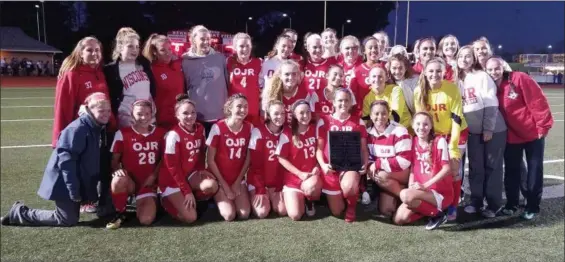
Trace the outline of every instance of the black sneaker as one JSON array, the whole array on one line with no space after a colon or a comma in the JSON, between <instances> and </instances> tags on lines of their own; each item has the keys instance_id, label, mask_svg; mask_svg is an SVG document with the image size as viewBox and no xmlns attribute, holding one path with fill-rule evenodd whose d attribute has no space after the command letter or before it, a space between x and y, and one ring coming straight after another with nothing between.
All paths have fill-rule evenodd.
<instances>
[{"instance_id":1,"label":"black sneaker","mask_svg":"<svg viewBox=\"0 0 565 262\"><path fill-rule=\"evenodd\" d=\"M434 217L430 218L428 224L425 226L426 230L433 230L437 228L447 221L447 216L445 213L441 212L440 212Z\"/></svg>"},{"instance_id":2,"label":"black sneaker","mask_svg":"<svg viewBox=\"0 0 565 262\"><path fill-rule=\"evenodd\" d=\"M0 217L0 223L3 227L4 226L10 225L9 215L5 215L5 216Z\"/></svg>"},{"instance_id":3,"label":"black sneaker","mask_svg":"<svg viewBox=\"0 0 565 262\"><path fill-rule=\"evenodd\" d=\"M119 229L124 221L125 223L126 217L124 213L118 213L115 218L110 221L106 226L106 229Z\"/></svg>"}]
</instances>

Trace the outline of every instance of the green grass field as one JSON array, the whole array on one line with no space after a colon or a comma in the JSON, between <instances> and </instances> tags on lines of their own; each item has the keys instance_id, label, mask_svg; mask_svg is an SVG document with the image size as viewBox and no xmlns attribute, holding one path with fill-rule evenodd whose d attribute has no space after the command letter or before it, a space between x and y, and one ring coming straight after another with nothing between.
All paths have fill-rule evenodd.
<instances>
[{"instance_id":1,"label":"green grass field","mask_svg":"<svg viewBox=\"0 0 565 262\"><path fill-rule=\"evenodd\" d=\"M564 261L564 200L563 196L564 96L563 89L546 89L546 94L550 102L556 122L546 141L545 190L541 216L531 221L523 221L518 216L487 219L467 215L460 209L458 223L448 223L434 231L426 231L422 224L400 227L378 219L360 205L358 209L359 222L347 225L342 219L331 217L325 208L318 206L316 218L295 222L287 218L251 219L247 221L223 222L215 209L209 209L195 225L185 226L167 217L162 218L150 227L143 227L131 222L119 230L111 231L103 229L106 222L97 219L95 215L82 215L80 226L69 228L1 227L1 261L134 261L297 261L472 261L479 260L502 261ZM50 201L41 200L36 194L49 155L53 112L54 89L15 89L1 88L1 213L6 213L15 200L22 200L31 207L51 209L55 205Z\"/></svg>"}]
</instances>

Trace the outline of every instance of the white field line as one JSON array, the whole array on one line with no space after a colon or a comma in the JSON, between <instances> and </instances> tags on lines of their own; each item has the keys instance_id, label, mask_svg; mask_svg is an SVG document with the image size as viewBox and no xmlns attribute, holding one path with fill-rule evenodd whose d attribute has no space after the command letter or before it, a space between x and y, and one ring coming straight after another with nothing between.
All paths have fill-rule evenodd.
<instances>
[{"instance_id":1,"label":"white field line","mask_svg":"<svg viewBox=\"0 0 565 262\"><path fill-rule=\"evenodd\" d=\"M553 114L563 114L565 112L553 112Z\"/></svg>"},{"instance_id":2,"label":"white field line","mask_svg":"<svg viewBox=\"0 0 565 262\"><path fill-rule=\"evenodd\" d=\"M24 148L30 148L45 147L49 147L52 145L50 144L45 144L41 145L28 145L12 146L2 146L1 149L7 149Z\"/></svg>"},{"instance_id":3,"label":"white field line","mask_svg":"<svg viewBox=\"0 0 565 262\"><path fill-rule=\"evenodd\" d=\"M565 120L554 120L554 122L563 122Z\"/></svg>"},{"instance_id":4,"label":"white field line","mask_svg":"<svg viewBox=\"0 0 565 262\"><path fill-rule=\"evenodd\" d=\"M28 88L24 88L12 87L6 86L1 88L3 90L5 90L5 92L10 92L6 90L27 90L31 91L41 89L55 89L55 87L38 87Z\"/></svg>"},{"instance_id":5,"label":"white field line","mask_svg":"<svg viewBox=\"0 0 565 262\"><path fill-rule=\"evenodd\" d=\"M52 119L15 119L1 120L1 122L20 122L37 121L51 121L55 119L50 118Z\"/></svg>"},{"instance_id":6,"label":"white field line","mask_svg":"<svg viewBox=\"0 0 565 262\"><path fill-rule=\"evenodd\" d=\"M54 97L45 97L34 96L30 97L13 97L5 98L1 98L1 100L21 100L38 99L54 99Z\"/></svg>"},{"instance_id":7,"label":"white field line","mask_svg":"<svg viewBox=\"0 0 565 262\"><path fill-rule=\"evenodd\" d=\"M4 109L11 108L50 108L54 106L52 105L35 105L31 106L1 106L0 108Z\"/></svg>"}]
</instances>

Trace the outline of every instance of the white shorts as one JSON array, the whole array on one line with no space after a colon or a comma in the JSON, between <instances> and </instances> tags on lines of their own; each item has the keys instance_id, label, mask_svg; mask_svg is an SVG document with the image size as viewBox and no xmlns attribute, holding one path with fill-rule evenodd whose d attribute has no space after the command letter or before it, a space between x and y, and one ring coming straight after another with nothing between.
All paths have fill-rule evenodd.
<instances>
[{"instance_id":1,"label":"white shorts","mask_svg":"<svg viewBox=\"0 0 565 262\"><path fill-rule=\"evenodd\" d=\"M283 186L283 191L282 189L283 194L285 192L296 192L301 194L305 194L304 193L303 191L299 189L286 186Z\"/></svg>"},{"instance_id":2,"label":"white shorts","mask_svg":"<svg viewBox=\"0 0 565 262\"><path fill-rule=\"evenodd\" d=\"M175 188L167 187L166 187L165 191L161 193L162 198L163 197L166 197L175 193L180 192L181 192L180 188L176 187Z\"/></svg>"}]
</instances>

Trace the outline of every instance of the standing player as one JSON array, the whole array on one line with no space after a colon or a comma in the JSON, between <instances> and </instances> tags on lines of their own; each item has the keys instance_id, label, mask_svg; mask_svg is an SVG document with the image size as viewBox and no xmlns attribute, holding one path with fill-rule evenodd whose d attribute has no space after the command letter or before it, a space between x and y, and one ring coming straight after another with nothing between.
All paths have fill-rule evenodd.
<instances>
[{"instance_id":1,"label":"standing player","mask_svg":"<svg viewBox=\"0 0 565 262\"><path fill-rule=\"evenodd\" d=\"M406 105L406 102L404 98L403 90L401 87L390 84L387 85L388 77L384 68L376 67L369 72L369 80L371 84L369 93L364 97L363 104L363 110L362 115L364 119L368 120L371 110L372 101L381 100L387 101L390 106L391 119L407 128L409 127L411 119L411 115Z\"/></svg>"},{"instance_id":2,"label":"standing player","mask_svg":"<svg viewBox=\"0 0 565 262\"><path fill-rule=\"evenodd\" d=\"M250 158L248 150L253 125L245 120L248 113L248 105L246 97L240 94L236 94L229 97L224 106L224 113L226 118L213 125L210 133L206 141L206 145L208 145L207 156L208 169L211 171L219 182L220 189L214 197L217 204L221 216L227 221L231 221L235 219L236 215L241 219L247 219L250 212L250 205L247 187L244 178L249 166Z\"/></svg>"},{"instance_id":3,"label":"standing player","mask_svg":"<svg viewBox=\"0 0 565 262\"><path fill-rule=\"evenodd\" d=\"M143 51L143 56L151 62L151 69L155 77L156 89L156 97L155 101L157 126L164 127L167 131L176 126L177 122L175 115L175 99L177 95L188 92L185 85L184 76L181 67L182 60L175 57L172 52L170 40L165 35L152 34L146 42Z\"/></svg>"},{"instance_id":4,"label":"standing player","mask_svg":"<svg viewBox=\"0 0 565 262\"><path fill-rule=\"evenodd\" d=\"M414 51L413 51L416 61L417 62L413 65L413 69L416 73L421 74L427 62L436 57L436 43L434 38L431 37L427 38L418 39L414 45ZM444 79L452 81L453 77L453 71L450 65L446 65L446 67L444 75Z\"/></svg>"},{"instance_id":5,"label":"standing player","mask_svg":"<svg viewBox=\"0 0 565 262\"><path fill-rule=\"evenodd\" d=\"M196 107L192 101L188 99L188 94L181 94L176 97L175 115L179 123L165 135L165 148L162 162L160 169L158 182L161 193L161 202L166 212L174 218L186 223L192 223L197 219L196 200L206 200L215 195L218 190L218 184L213 175L209 172L205 170L205 133L203 125L197 122L197 114Z\"/></svg>"},{"instance_id":6,"label":"standing player","mask_svg":"<svg viewBox=\"0 0 565 262\"><path fill-rule=\"evenodd\" d=\"M323 47L324 52L322 56L324 58L337 57L338 53L338 40L336 36L336 32L334 29L330 28L326 28L321 34L322 41Z\"/></svg>"},{"instance_id":7,"label":"standing player","mask_svg":"<svg viewBox=\"0 0 565 262\"><path fill-rule=\"evenodd\" d=\"M251 38L248 34L242 33L237 33L233 39L235 50L235 54L227 59L227 67L229 75L230 84L228 87L228 96L240 93L247 97L249 105L249 112L246 120L254 124L260 122L260 99L259 74L261 71L261 60L251 56L252 44Z\"/></svg>"},{"instance_id":8,"label":"standing player","mask_svg":"<svg viewBox=\"0 0 565 262\"><path fill-rule=\"evenodd\" d=\"M448 34L441 39L438 45L437 56L444 59L448 65L449 65L454 69L458 68L457 67L457 62L456 55L460 47L460 45L458 40L454 35Z\"/></svg>"},{"instance_id":9,"label":"standing player","mask_svg":"<svg viewBox=\"0 0 565 262\"><path fill-rule=\"evenodd\" d=\"M316 120L322 116L326 115L330 115L334 112L333 106L333 102L335 93L338 89L342 88L343 84L344 75L342 67L338 65L331 65L327 72L326 76L326 80L327 84L323 89L318 90L314 93L311 94L311 102L313 105ZM352 96L353 101L352 102L352 115L359 115L359 110L357 104L355 100L355 96ZM349 90L353 95L353 93L350 89L346 89Z\"/></svg>"},{"instance_id":10,"label":"standing player","mask_svg":"<svg viewBox=\"0 0 565 262\"><path fill-rule=\"evenodd\" d=\"M409 179L409 188L405 189L400 192L400 197L403 203L398 209L394 218L394 223L399 225L412 223L423 217L432 217L429 221L425 229L432 230L437 228L446 221L446 217L442 210L445 210L451 203L453 198L452 177L450 174L449 153L447 142L444 137L434 135L434 130L432 116L425 112L417 112L414 117L413 125L416 135L413 139L413 159L412 172Z\"/></svg>"},{"instance_id":11,"label":"standing player","mask_svg":"<svg viewBox=\"0 0 565 262\"><path fill-rule=\"evenodd\" d=\"M396 203L402 189L406 187L410 171L412 145L410 136L407 129L396 122L390 120L390 111L388 103L383 100L376 100L370 104L370 117L367 142L370 156L370 162L368 176L378 184L385 191L381 191L378 204L380 213L387 217L392 217L398 205Z\"/></svg>"},{"instance_id":12,"label":"standing player","mask_svg":"<svg viewBox=\"0 0 565 262\"><path fill-rule=\"evenodd\" d=\"M276 156L276 148L279 141L281 133L285 130L285 115L284 106L281 101L275 100L268 104L265 122L260 124L252 130L249 146L249 152L251 159L247 176L248 187L253 211L258 218L265 218L272 208L279 216L286 216L286 209L284 203L282 191L283 185L283 177L282 168Z\"/></svg>"},{"instance_id":13,"label":"standing player","mask_svg":"<svg viewBox=\"0 0 565 262\"><path fill-rule=\"evenodd\" d=\"M291 54L293 46L292 41L286 36L282 35L277 38L275 44L272 51L268 54L264 62L263 62L259 77L259 88L263 89L271 84L272 78L276 70L284 60L287 60Z\"/></svg>"},{"instance_id":14,"label":"standing player","mask_svg":"<svg viewBox=\"0 0 565 262\"><path fill-rule=\"evenodd\" d=\"M282 101L285 107L287 123L290 123L292 116L291 106L299 99L305 99L310 102L311 100L311 96L305 88L301 88L300 82L300 74L299 65L292 60L284 60L279 66L276 71L270 84L263 89L262 94L262 108L263 112L266 112L267 106L270 101L277 100Z\"/></svg>"},{"instance_id":15,"label":"standing player","mask_svg":"<svg viewBox=\"0 0 565 262\"><path fill-rule=\"evenodd\" d=\"M301 219L305 211L308 216L315 216L315 211L313 201L319 200L321 194L322 182L320 175L320 171L315 157L316 145L316 130L315 125L312 120L311 110L308 101L302 99L295 102L292 107L291 127L286 129L280 136L279 142L276 149L276 154L280 163L284 169L284 186L283 190L285 206L289 217L296 222Z\"/></svg>"},{"instance_id":16,"label":"standing player","mask_svg":"<svg viewBox=\"0 0 565 262\"><path fill-rule=\"evenodd\" d=\"M118 229L125 220L125 214L128 195L135 195L136 200L137 218L142 225L150 225L155 218L156 212L156 183L160 162L161 154L163 150L163 137L166 131L159 127L152 125L153 106L152 102L145 100L137 100L132 106L134 122L132 126L120 129L115 135L111 150L113 154L112 161L113 178L111 184L112 200L117 213L116 217L107 224L106 228L111 229Z\"/></svg>"},{"instance_id":17,"label":"standing player","mask_svg":"<svg viewBox=\"0 0 565 262\"><path fill-rule=\"evenodd\" d=\"M333 102L334 112L332 115L322 117L318 120L316 133L318 138L318 144L316 154L316 158L322 170L323 178L323 187L322 192L327 195L328 204L331 212L334 216L340 216L345 208L344 199L346 200L347 206L345 214L345 222L351 222L355 221L356 215L356 206L359 193L359 188L360 176L365 174L368 160L367 141L367 135L365 126L362 120L357 116L351 115L350 110L351 110L352 94L346 89L338 89L335 94ZM360 132L361 136L361 154L363 166L360 171L346 171L338 173L334 170L329 162L329 131L345 131Z\"/></svg>"},{"instance_id":18,"label":"standing player","mask_svg":"<svg viewBox=\"0 0 565 262\"><path fill-rule=\"evenodd\" d=\"M313 92L325 87L326 85L326 73L331 65L338 63L333 57L327 58L323 58L323 53L322 40L319 34L307 34L305 38L305 46L307 59L305 61L303 69L304 75L302 82L303 87L301 88L306 88L309 92Z\"/></svg>"},{"instance_id":19,"label":"standing player","mask_svg":"<svg viewBox=\"0 0 565 262\"><path fill-rule=\"evenodd\" d=\"M301 55L297 54L294 52L298 41L298 36L297 32L293 29L289 28L285 28L282 33L281 35L284 36L288 37L290 39L292 44L291 49L291 53L288 58L293 60L299 64L301 64L303 60L303 58Z\"/></svg>"},{"instance_id":20,"label":"standing player","mask_svg":"<svg viewBox=\"0 0 565 262\"><path fill-rule=\"evenodd\" d=\"M403 93L407 108L412 116L415 113L414 102L414 89L416 88L418 81L418 75L415 74L409 61L407 57L401 54L396 54L390 56L386 65L387 72L391 79L390 79L392 83L401 87Z\"/></svg>"},{"instance_id":21,"label":"standing player","mask_svg":"<svg viewBox=\"0 0 565 262\"><path fill-rule=\"evenodd\" d=\"M428 61L419 79L419 83L414 92L415 107L416 112L423 111L429 112L433 119L434 123L434 133L445 137L448 143L451 168L454 176L453 182L454 198L448 214L448 220L455 220L457 215L456 208L460 199L462 174L458 171L461 164L461 156L466 146L468 133L467 124L463 115L462 97L459 88L454 84L449 81L443 80L442 81L446 66L441 58L435 58Z\"/></svg>"},{"instance_id":22,"label":"standing player","mask_svg":"<svg viewBox=\"0 0 565 262\"><path fill-rule=\"evenodd\" d=\"M383 63L386 62L386 57L387 59L386 53L388 52L389 46L390 41L389 40L388 34L384 31L380 31L373 34L372 37L376 39L377 41L378 47L379 61L383 61Z\"/></svg>"},{"instance_id":23,"label":"standing player","mask_svg":"<svg viewBox=\"0 0 565 262\"><path fill-rule=\"evenodd\" d=\"M360 43L358 39L354 36L348 35L341 40L339 45L340 53L337 58L338 64L342 66L344 70L345 76L344 87L350 87L351 80L354 76L354 69L363 63L363 58L359 53ZM355 94L357 90L353 90Z\"/></svg>"},{"instance_id":24,"label":"standing player","mask_svg":"<svg viewBox=\"0 0 565 262\"><path fill-rule=\"evenodd\" d=\"M366 38L363 42L364 49L364 53L366 60L365 62L355 67L353 77L351 80L349 88L354 91L357 101L363 101L364 97L370 92L370 88L371 82L370 83L369 73L373 68L377 67L384 68L384 62L379 61L381 55L378 42L380 42L375 38L371 36Z\"/></svg>"}]
</instances>

